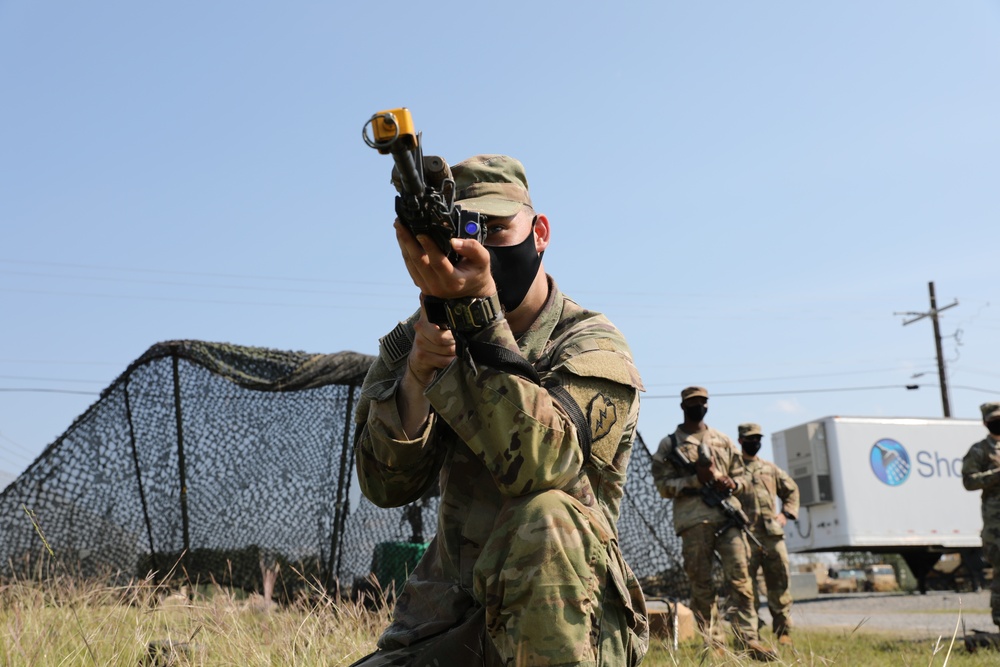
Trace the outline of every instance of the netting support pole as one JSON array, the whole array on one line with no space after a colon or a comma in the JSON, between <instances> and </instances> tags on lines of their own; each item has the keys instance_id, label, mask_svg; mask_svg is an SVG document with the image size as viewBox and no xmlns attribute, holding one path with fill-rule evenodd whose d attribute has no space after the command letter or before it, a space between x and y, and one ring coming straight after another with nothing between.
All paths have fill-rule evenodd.
<instances>
[{"instance_id":1,"label":"netting support pole","mask_svg":"<svg viewBox=\"0 0 1000 667\"><path fill-rule=\"evenodd\" d=\"M151 562L155 578L159 580L159 570L157 563L150 518L142 481L131 408L129 390L130 375L125 379L124 388L125 411L128 424L130 441L138 488L149 544Z\"/></svg>"},{"instance_id":2,"label":"netting support pole","mask_svg":"<svg viewBox=\"0 0 1000 667\"><path fill-rule=\"evenodd\" d=\"M340 569L341 561L343 531L347 513L347 505L349 498L349 476L348 472L349 458L348 454L351 450L353 417L353 405L355 391L359 388L354 384L350 384L348 391L348 399L343 432L341 451L341 457L331 535L331 543L329 561L327 565L326 587L328 592L332 589Z\"/></svg>"},{"instance_id":3,"label":"netting support pole","mask_svg":"<svg viewBox=\"0 0 1000 667\"><path fill-rule=\"evenodd\" d=\"M179 375L179 359L175 351L172 355L175 412L178 456L178 461L180 488L180 508L181 512L184 554L190 554L189 525L185 458L183 440L183 429Z\"/></svg>"}]
</instances>

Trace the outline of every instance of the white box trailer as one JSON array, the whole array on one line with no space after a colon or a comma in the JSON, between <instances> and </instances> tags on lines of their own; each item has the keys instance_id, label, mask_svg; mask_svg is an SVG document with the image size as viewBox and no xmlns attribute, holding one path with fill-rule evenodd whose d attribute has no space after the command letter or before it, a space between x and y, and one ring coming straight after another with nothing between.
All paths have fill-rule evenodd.
<instances>
[{"instance_id":1,"label":"white box trailer","mask_svg":"<svg viewBox=\"0 0 1000 667\"><path fill-rule=\"evenodd\" d=\"M973 420L921 418L878 418L830 416L771 434L775 463L787 471L799 486L802 506L798 519L786 525L786 544L789 552L864 551L902 554L925 591L927 574L943 553L981 549L980 491L965 491L961 479L962 460L971 445L987 436L983 423Z\"/></svg>"}]
</instances>

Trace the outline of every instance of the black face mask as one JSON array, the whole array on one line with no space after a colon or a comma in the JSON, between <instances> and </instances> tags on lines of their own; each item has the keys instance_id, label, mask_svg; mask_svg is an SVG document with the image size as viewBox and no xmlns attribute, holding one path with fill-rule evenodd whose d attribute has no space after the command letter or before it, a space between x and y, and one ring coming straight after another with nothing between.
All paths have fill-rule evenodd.
<instances>
[{"instance_id":1,"label":"black face mask","mask_svg":"<svg viewBox=\"0 0 1000 667\"><path fill-rule=\"evenodd\" d=\"M692 423L700 423L704 418L708 410L707 406L691 406L689 407L684 407L683 410L685 422Z\"/></svg>"},{"instance_id":2,"label":"black face mask","mask_svg":"<svg viewBox=\"0 0 1000 667\"><path fill-rule=\"evenodd\" d=\"M995 436L1000 436L1000 420L994 420L987 423L986 425L990 433Z\"/></svg>"},{"instance_id":3,"label":"black face mask","mask_svg":"<svg viewBox=\"0 0 1000 667\"><path fill-rule=\"evenodd\" d=\"M762 446L762 442L758 440L745 440L741 445L744 452L750 457L754 457L758 453Z\"/></svg>"},{"instance_id":4,"label":"black face mask","mask_svg":"<svg viewBox=\"0 0 1000 667\"><path fill-rule=\"evenodd\" d=\"M517 308L524 299L534 280L541 264L542 255L535 250L534 226L537 215L525 240L513 246L485 246L490 255L491 272L498 289L498 297L505 311L509 312Z\"/></svg>"}]
</instances>

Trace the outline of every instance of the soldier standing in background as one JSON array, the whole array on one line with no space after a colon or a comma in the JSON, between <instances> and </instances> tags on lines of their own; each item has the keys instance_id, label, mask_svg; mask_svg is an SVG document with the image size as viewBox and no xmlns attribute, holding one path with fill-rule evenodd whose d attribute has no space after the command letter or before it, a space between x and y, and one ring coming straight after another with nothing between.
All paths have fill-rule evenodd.
<instances>
[{"instance_id":1,"label":"soldier standing in background","mask_svg":"<svg viewBox=\"0 0 1000 667\"><path fill-rule=\"evenodd\" d=\"M701 387L688 387L681 392L681 405L685 419L672 434L662 439L652 461L652 478L661 496L673 500L673 519L675 532L681 537L685 571L691 585L691 607L707 648L721 654L725 639L720 627L712 571L714 553L720 558L734 608L729 615L738 644L745 647L754 659L764 661L776 660L776 655L758 642L757 616L752 597L753 590L748 574L748 547L742 531L728 522L721 509L706 504L700 491L705 484L724 494L741 492L745 483L741 457L728 436L708 426L703 420L707 412L708 391ZM677 458L676 450L688 461L697 461L695 474ZM729 500L738 507L739 501L734 497Z\"/></svg>"},{"instance_id":2,"label":"soldier standing in background","mask_svg":"<svg viewBox=\"0 0 1000 667\"><path fill-rule=\"evenodd\" d=\"M993 621L1000 627L1000 576L995 576L1000 569L1000 401L981 404L982 419L989 432L987 437L971 446L963 460L962 473L964 487L968 490L982 490L982 514L983 522L982 537L984 558L993 566L995 574L992 581L990 601Z\"/></svg>"},{"instance_id":3,"label":"soldier standing in background","mask_svg":"<svg viewBox=\"0 0 1000 667\"><path fill-rule=\"evenodd\" d=\"M789 589L790 571L788 554L784 539L784 527L788 519L796 520L799 507L799 490L792 478L774 463L760 459L757 455L762 443L762 429L757 423L743 423L738 426L738 440L741 446L746 483L740 497L741 504L750 521L754 534L763 546L750 545L749 574L752 583L755 607L759 605L757 571L763 570L769 611L772 617L772 627L780 645L791 645L790 631L792 598ZM776 498L781 500L781 511L777 509Z\"/></svg>"}]
</instances>

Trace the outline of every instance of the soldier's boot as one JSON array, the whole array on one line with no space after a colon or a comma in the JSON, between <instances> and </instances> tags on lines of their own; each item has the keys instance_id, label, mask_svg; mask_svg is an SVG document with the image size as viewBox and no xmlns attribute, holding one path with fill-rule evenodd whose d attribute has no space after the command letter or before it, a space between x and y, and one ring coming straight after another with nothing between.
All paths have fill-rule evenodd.
<instances>
[{"instance_id":1,"label":"soldier's boot","mask_svg":"<svg viewBox=\"0 0 1000 667\"><path fill-rule=\"evenodd\" d=\"M758 640L745 640L744 645L747 652L752 659L761 662L771 662L779 659L777 654Z\"/></svg>"},{"instance_id":2,"label":"soldier's boot","mask_svg":"<svg viewBox=\"0 0 1000 667\"><path fill-rule=\"evenodd\" d=\"M725 658L727 651L725 643L714 639L706 641L703 646L703 650L706 655L716 658Z\"/></svg>"},{"instance_id":3,"label":"soldier's boot","mask_svg":"<svg viewBox=\"0 0 1000 667\"><path fill-rule=\"evenodd\" d=\"M773 626L773 631L779 645L780 646L792 646L792 640L789 633L790 631L790 626L787 618L783 615L775 615Z\"/></svg>"}]
</instances>

